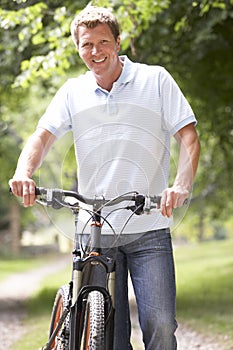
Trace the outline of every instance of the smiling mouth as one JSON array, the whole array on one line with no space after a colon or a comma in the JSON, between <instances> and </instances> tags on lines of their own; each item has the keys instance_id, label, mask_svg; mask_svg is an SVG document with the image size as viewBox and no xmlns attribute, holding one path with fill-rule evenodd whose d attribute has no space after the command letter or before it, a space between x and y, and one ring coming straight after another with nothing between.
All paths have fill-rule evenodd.
<instances>
[{"instance_id":1,"label":"smiling mouth","mask_svg":"<svg viewBox=\"0 0 233 350\"><path fill-rule=\"evenodd\" d=\"M105 61L106 59L106 57L103 58L98 60L97 59L93 60L95 59L91 60L95 63L101 63Z\"/></svg>"}]
</instances>

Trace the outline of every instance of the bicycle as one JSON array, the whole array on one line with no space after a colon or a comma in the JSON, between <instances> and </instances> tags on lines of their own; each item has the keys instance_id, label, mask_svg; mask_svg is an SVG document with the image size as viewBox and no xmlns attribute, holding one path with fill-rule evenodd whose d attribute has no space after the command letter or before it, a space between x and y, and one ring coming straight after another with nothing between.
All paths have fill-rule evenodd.
<instances>
[{"instance_id":1,"label":"bicycle","mask_svg":"<svg viewBox=\"0 0 233 350\"><path fill-rule=\"evenodd\" d=\"M40 350L109 350L113 349L114 330L114 300L115 260L102 252L101 245L101 230L104 222L111 226L107 217L102 216L102 208L109 207L124 202L128 203L122 209L131 210L129 220L134 214L139 215L145 213L149 214L151 209L159 207L161 196L146 196L133 192L126 193L112 199L107 200L103 197L87 198L76 192L72 191L64 191L60 189L41 188L36 188L37 202L42 205L58 209L65 207L71 210L75 218L75 228L73 257L72 276L71 282L67 285L60 287L56 295L52 311L49 335L49 339L46 345ZM90 215L90 219L86 222L84 226L91 224L91 229L90 239L84 247L82 240L83 231L78 233L78 218L80 210L86 210ZM85 209L80 206L80 202L90 205L92 209ZM71 204L66 198L75 198L75 203ZM121 234L124 229L125 225L120 233Z\"/></svg>"}]
</instances>

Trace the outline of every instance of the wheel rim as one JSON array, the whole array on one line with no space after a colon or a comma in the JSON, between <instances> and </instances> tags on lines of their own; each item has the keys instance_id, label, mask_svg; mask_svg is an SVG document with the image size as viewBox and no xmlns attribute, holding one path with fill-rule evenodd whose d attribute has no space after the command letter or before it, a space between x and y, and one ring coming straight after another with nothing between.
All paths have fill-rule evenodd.
<instances>
[{"instance_id":1,"label":"wheel rim","mask_svg":"<svg viewBox=\"0 0 233 350\"><path fill-rule=\"evenodd\" d=\"M64 306L62 297L60 297L58 303L57 309L54 321L53 331L54 331L60 319L64 309ZM52 349L50 350L56 349L57 341L57 337L56 337L52 345Z\"/></svg>"}]
</instances>

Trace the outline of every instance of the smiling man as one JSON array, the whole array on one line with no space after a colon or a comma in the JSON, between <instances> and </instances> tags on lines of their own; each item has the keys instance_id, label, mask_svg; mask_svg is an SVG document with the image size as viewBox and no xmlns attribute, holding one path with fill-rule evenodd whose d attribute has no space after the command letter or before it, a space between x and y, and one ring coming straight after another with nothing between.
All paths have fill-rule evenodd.
<instances>
[{"instance_id":1,"label":"smiling man","mask_svg":"<svg viewBox=\"0 0 233 350\"><path fill-rule=\"evenodd\" d=\"M78 30L78 35L79 39L77 44L78 46L79 54L83 61L86 65L93 73L96 79L96 82L103 88L109 91L111 90L113 82L117 80L121 73L122 69L122 64L119 59L118 55L120 48L120 39L119 35L116 40L107 24L99 24L95 29L95 33L93 37L93 29L85 26L81 25Z\"/></svg>"},{"instance_id":2,"label":"smiling man","mask_svg":"<svg viewBox=\"0 0 233 350\"><path fill-rule=\"evenodd\" d=\"M13 194L23 197L24 206L33 206L35 199L35 184L32 178L35 171L40 165L55 140L72 129L78 167L79 192L89 197L103 195L108 199L129 191L137 191L144 194L162 194L161 208L151 215L132 218L118 241L123 243L118 248L116 267L116 306L114 350L127 350L132 349L130 342L130 324L127 282L129 270L131 276L137 301L141 329L146 350L173 350L177 348L175 333L177 325L175 318L175 301L176 295L174 265L170 229L173 209L182 205L189 195L197 168L200 149L198 137L195 129L196 119L190 106L171 75L162 67L136 63L129 60L127 56L120 56L120 35L118 22L114 15L107 9L88 6L73 20L71 27L72 37L81 58L88 68L87 72L77 78L70 79L59 89L39 122L35 132L28 141L21 154L14 176L10 181ZM177 172L172 186L168 186L170 154L170 136L175 138L180 148ZM115 211L107 219L118 233L128 218ZM109 227L103 227L105 246L111 246L112 236Z\"/></svg>"}]
</instances>

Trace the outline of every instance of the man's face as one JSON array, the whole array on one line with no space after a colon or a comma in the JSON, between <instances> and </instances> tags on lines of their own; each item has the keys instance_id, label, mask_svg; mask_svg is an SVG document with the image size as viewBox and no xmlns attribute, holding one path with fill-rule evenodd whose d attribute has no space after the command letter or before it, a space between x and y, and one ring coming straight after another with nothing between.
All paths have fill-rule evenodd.
<instances>
[{"instance_id":1,"label":"man's face","mask_svg":"<svg viewBox=\"0 0 233 350\"><path fill-rule=\"evenodd\" d=\"M101 78L114 76L116 69L119 65L119 60L118 53L120 49L120 37L118 37L116 41L110 29L107 24L100 24L93 28L88 28L85 26L79 26L79 43L78 48L80 57L89 69L93 72L95 76Z\"/></svg>"}]
</instances>

